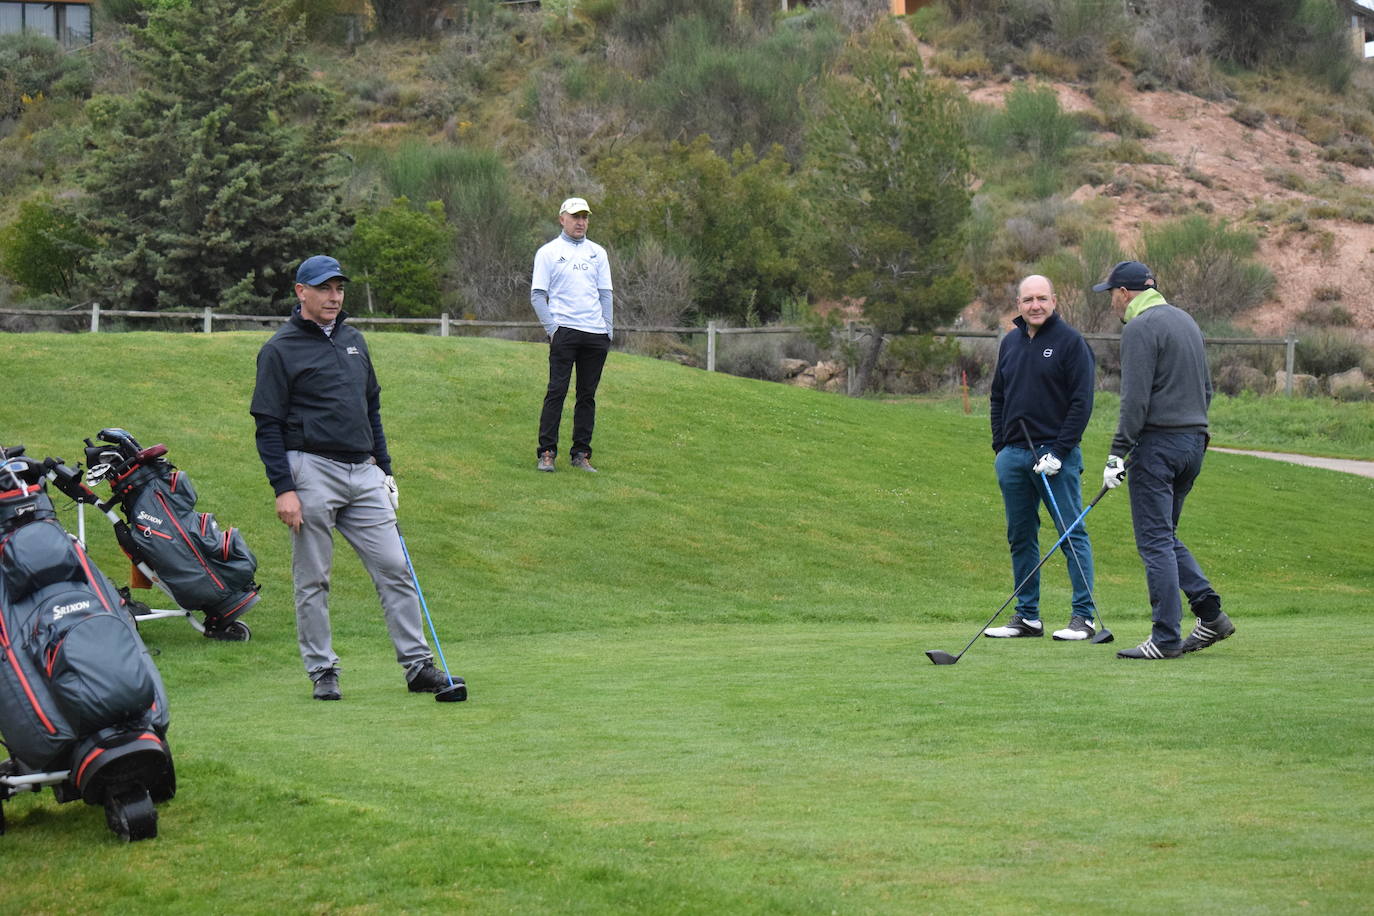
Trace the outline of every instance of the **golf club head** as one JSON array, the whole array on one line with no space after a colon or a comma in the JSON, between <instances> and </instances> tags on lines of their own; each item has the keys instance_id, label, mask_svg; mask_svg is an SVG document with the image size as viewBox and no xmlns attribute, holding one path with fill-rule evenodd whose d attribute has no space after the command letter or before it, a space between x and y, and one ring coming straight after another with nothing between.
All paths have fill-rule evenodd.
<instances>
[{"instance_id":1,"label":"golf club head","mask_svg":"<svg viewBox=\"0 0 1374 916\"><path fill-rule=\"evenodd\" d=\"M1114 636L1109 629L1104 627L1090 639L1091 644L1099 644L1114 642Z\"/></svg>"},{"instance_id":2,"label":"golf club head","mask_svg":"<svg viewBox=\"0 0 1374 916\"><path fill-rule=\"evenodd\" d=\"M933 664L938 665L952 665L957 663L959 659L958 657L941 650L927 650L925 654L929 657Z\"/></svg>"},{"instance_id":3,"label":"golf club head","mask_svg":"<svg viewBox=\"0 0 1374 916\"><path fill-rule=\"evenodd\" d=\"M462 682L458 682L435 693L435 698L436 702L461 702L467 700L467 691L466 684Z\"/></svg>"}]
</instances>

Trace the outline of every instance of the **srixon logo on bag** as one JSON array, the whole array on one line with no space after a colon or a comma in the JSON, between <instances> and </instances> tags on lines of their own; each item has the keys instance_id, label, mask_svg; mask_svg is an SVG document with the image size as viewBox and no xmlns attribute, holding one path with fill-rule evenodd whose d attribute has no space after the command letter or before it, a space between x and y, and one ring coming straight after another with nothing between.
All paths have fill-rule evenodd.
<instances>
[{"instance_id":1,"label":"srixon logo on bag","mask_svg":"<svg viewBox=\"0 0 1374 916\"><path fill-rule=\"evenodd\" d=\"M162 518L152 515L145 511L138 511L136 518L138 521L142 521L155 526L160 526L164 523Z\"/></svg>"},{"instance_id":2,"label":"srixon logo on bag","mask_svg":"<svg viewBox=\"0 0 1374 916\"><path fill-rule=\"evenodd\" d=\"M92 606L92 602L88 600L85 600L64 605L57 605L52 608L51 615L53 620L57 620L71 613L90 609Z\"/></svg>"}]
</instances>

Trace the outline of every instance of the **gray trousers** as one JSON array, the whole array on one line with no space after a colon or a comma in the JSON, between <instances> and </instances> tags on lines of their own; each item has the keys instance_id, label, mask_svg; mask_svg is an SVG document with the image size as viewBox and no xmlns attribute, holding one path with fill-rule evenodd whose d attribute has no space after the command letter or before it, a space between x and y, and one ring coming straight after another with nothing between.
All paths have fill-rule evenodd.
<instances>
[{"instance_id":1,"label":"gray trousers","mask_svg":"<svg viewBox=\"0 0 1374 916\"><path fill-rule=\"evenodd\" d=\"M407 667L433 658L423 632L419 599L400 544L395 513L385 493L383 471L373 463L350 464L295 450L287 452L302 512L301 530L292 534L292 565L299 649L307 672L313 679L325 670L339 666L339 658L333 653L328 602L334 542L332 533L336 528L355 550L375 585L398 662Z\"/></svg>"}]
</instances>

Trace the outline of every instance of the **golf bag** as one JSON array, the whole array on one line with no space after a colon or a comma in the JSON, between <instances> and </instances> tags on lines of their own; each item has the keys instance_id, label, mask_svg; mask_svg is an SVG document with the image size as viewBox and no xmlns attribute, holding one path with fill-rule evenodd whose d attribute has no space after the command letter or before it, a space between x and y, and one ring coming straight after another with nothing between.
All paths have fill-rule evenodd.
<instances>
[{"instance_id":1,"label":"golf bag","mask_svg":"<svg viewBox=\"0 0 1374 916\"><path fill-rule=\"evenodd\" d=\"M144 449L124 429L101 429L98 444L86 439L87 482L107 481L113 496L103 503L81 478L81 472L63 467L60 461L50 460L49 477L57 488L79 502L93 504L110 518L119 544L138 573L130 587L160 587L180 608L175 611L158 611L129 597L137 620L184 615L208 637L232 641L249 640L252 631L239 618L258 602L260 588L254 580L258 561L236 528L221 528L212 514L196 511L197 494L189 477L165 459L165 444ZM205 623L198 625L190 611L202 611ZM111 510L118 504L124 518Z\"/></svg>"},{"instance_id":2,"label":"golf bag","mask_svg":"<svg viewBox=\"0 0 1374 916\"><path fill-rule=\"evenodd\" d=\"M165 736L169 721L167 698L161 678L117 589L58 522L45 488L43 466L26 456L22 446L0 450L0 674L0 735L11 758L0 763L0 834L4 831L3 802L16 794L51 786L59 803L78 800L105 807L109 827L125 840L156 836L156 803L172 798L175 792L174 767Z\"/></svg>"}]
</instances>

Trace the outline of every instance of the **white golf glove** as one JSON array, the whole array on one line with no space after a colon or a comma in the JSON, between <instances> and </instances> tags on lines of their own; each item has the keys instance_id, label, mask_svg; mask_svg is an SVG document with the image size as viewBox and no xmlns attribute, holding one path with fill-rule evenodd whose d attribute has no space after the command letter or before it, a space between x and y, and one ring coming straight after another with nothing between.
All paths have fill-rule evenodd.
<instances>
[{"instance_id":1,"label":"white golf glove","mask_svg":"<svg viewBox=\"0 0 1374 916\"><path fill-rule=\"evenodd\" d=\"M1062 466L1062 462L1052 452L1048 452L1037 461L1033 468L1033 473L1049 476L1053 476L1058 473Z\"/></svg>"},{"instance_id":2,"label":"white golf glove","mask_svg":"<svg viewBox=\"0 0 1374 916\"><path fill-rule=\"evenodd\" d=\"M393 507L393 511L398 510L399 502L399 494L397 485L394 476L387 474L384 478L384 487L388 499Z\"/></svg>"},{"instance_id":3,"label":"white golf glove","mask_svg":"<svg viewBox=\"0 0 1374 916\"><path fill-rule=\"evenodd\" d=\"M1105 487L1112 490L1124 481L1125 475L1124 459L1114 455L1109 455L1107 459L1103 474L1103 482Z\"/></svg>"}]
</instances>

